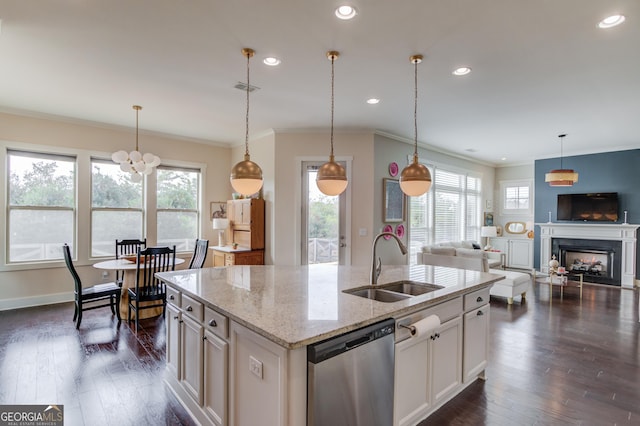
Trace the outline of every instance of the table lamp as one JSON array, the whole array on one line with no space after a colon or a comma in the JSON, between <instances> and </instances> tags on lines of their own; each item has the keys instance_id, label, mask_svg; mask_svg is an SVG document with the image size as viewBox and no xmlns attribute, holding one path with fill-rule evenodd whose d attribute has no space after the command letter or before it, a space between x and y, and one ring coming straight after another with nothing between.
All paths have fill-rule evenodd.
<instances>
[{"instance_id":1,"label":"table lamp","mask_svg":"<svg viewBox=\"0 0 640 426\"><path fill-rule=\"evenodd\" d=\"M229 225L229 220L222 218L213 218L213 229L219 231L219 239L218 246L222 247L226 245L225 232Z\"/></svg>"},{"instance_id":2,"label":"table lamp","mask_svg":"<svg viewBox=\"0 0 640 426\"><path fill-rule=\"evenodd\" d=\"M486 244L484 248L484 250L488 250L492 248L489 244L489 238L493 237L497 237L497 227L495 226L482 226L481 229L481 237L485 237L486 239Z\"/></svg>"}]
</instances>

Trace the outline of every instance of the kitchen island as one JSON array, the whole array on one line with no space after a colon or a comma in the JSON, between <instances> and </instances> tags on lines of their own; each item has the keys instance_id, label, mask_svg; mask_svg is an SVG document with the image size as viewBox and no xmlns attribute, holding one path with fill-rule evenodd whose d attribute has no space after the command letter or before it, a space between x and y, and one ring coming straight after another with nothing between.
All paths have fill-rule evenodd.
<instances>
[{"instance_id":1,"label":"kitchen island","mask_svg":"<svg viewBox=\"0 0 640 426\"><path fill-rule=\"evenodd\" d=\"M455 310L456 321L462 322L465 296L480 294L488 300L488 287L502 277L494 274L432 266L384 266L378 281L379 285L402 280L434 284L443 288L388 304L342 292L369 284L369 268L328 265L307 266L239 266L178 271L157 274L167 285L167 384L200 424L261 425L306 425L307 383L307 346L389 318L402 319L433 307L446 306L446 312ZM446 392L447 401L470 383L463 383L463 363L462 326L460 326L458 351L459 365L458 383ZM435 408L433 396L429 396L429 410ZM396 329L397 337L409 331ZM484 371L485 359L477 376ZM413 417L427 411L417 411ZM440 398L438 406L446 401Z\"/></svg>"}]
</instances>

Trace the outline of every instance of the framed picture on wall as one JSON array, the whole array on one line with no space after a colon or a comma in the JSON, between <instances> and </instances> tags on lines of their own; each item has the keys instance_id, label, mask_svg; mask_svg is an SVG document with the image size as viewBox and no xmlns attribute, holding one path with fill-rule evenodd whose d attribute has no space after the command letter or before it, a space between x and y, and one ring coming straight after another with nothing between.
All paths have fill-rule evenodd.
<instances>
[{"instance_id":1,"label":"framed picture on wall","mask_svg":"<svg viewBox=\"0 0 640 426\"><path fill-rule=\"evenodd\" d=\"M484 222L483 226L494 226L494 216L492 212L485 212L484 215Z\"/></svg>"},{"instance_id":2,"label":"framed picture on wall","mask_svg":"<svg viewBox=\"0 0 640 426\"><path fill-rule=\"evenodd\" d=\"M383 178L383 222L403 222L405 219L405 196L400 187L399 180L395 179Z\"/></svg>"},{"instance_id":3,"label":"framed picture on wall","mask_svg":"<svg viewBox=\"0 0 640 426\"><path fill-rule=\"evenodd\" d=\"M218 218L227 218L227 201L211 201L210 204L210 219L212 220Z\"/></svg>"}]
</instances>

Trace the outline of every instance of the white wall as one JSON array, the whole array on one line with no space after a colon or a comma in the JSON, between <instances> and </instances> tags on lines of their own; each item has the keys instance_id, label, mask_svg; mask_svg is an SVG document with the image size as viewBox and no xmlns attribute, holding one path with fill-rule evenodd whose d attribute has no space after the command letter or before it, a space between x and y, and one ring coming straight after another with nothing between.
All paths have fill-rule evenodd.
<instances>
[{"instance_id":1,"label":"white wall","mask_svg":"<svg viewBox=\"0 0 640 426\"><path fill-rule=\"evenodd\" d=\"M70 122L0 113L0 164L1 194L6 196L6 148L29 149L41 149L54 152L75 153L84 159L92 156L109 158L112 152L121 149L132 150L135 146L135 128L130 129L109 127L91 123ZM164 164L187 165L199 165L205 169L203 176L202 237L211 240L215 237L209 216L209 201L230 199L231 190L229 180L231 149L212 146L179 139L149 134L141 130L139 138L140 150L152 152L160 157ZM40 265L6 266L6 231L3 226L0 231L4 243L0 250L0 309L54 302L73 299L73 282L62 261L48 264L44 268ZM86 211L78 216L78 226L79 232L77 244L78 258L76 264L79 273L86 285L102 281L101 272L89 266L94 262L89 259L89 239L87 234L89 227L89 215ZM89 205L89 196L86 192L79 201L84 207ZM5 223L6 209L0 211L0 223Z\"/></svg>"}]
</instances>

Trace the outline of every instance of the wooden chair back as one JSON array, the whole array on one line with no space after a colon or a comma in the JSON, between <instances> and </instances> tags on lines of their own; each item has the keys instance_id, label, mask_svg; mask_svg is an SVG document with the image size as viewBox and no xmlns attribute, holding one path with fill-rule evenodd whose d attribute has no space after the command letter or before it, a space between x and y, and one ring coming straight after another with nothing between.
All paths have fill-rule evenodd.
<instances>
[{"instance_id":1,"label":"wooden chair back","mask_svg":"<svg viewBox=\"0 0 640 426\"><path fill-rule=\"evenodd\" d=\"M207 254L208 252L209 240L200 239L196 239L196 241L193 255L190 262L188 269L199 269L203 267L206 260Z\"/></svg>"}]
</instances>

